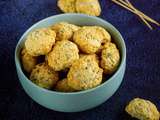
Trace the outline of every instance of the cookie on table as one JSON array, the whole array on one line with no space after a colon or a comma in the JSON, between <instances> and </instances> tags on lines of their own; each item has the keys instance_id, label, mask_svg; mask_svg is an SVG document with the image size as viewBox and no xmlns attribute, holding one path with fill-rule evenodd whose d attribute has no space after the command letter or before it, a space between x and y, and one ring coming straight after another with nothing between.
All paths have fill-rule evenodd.
<instances>
[{"instance_id":1,"label":"cookie on table","mask_svg":"<svg viewBox=\"0 0 160 120\"><path fill-rule=\"evenodd\" d=\"M67 39L68 40L72 38L74 32L78 30L80 27L77 26L66 22L61 22L57 23L52 26L51 25L51 29L55 31L57 36L56 35L56 40L60 40Z\"/></svg>"},{"instance_id":2,"label":"cookie on table","mask_svg":"<svg viewBox=\"0 0 160 120\"><path fill-rule=\"evenodd\" d=\"M59 79L58 72L56 72L45 63L41 63L41 64L36 65L34 69L32 71L30 75L30 80L32 81L37 85L44 88L49 89L53 88L53 87Z\"/></svg>"},{"instance_id":3,"label":"cookie on table","mask_svg":"<svg viewBox=\"0 0 160 120\"><path fill-rule=\"evenodd\" d=\"M79 13L82 13L87 14L93 16L99 16L101 13L101 8L98 0L76 0L76 5L75 3L76 7L76 11Z\"/></svg>"},{"instance_id":4,"label":"cookie on table","mask_svg":"<svg viewBox=\"0 0 160 120\"><path fill-rule=\"evenodd\" d=\"M92 88L98 86L102 81L102 77L103 69L99 68L97 61L96 62L94 54L93 56L91 55L87 55L89 56L84 56L74 62L70 68L70 69L67 76L68 84L71 87L76 90L84 90Z\"/></svg>"},{"instance_id":5,"label":"cookie on table","mask_svg":"<svg viewBox=\"0 0 160 120\"><path fill-rule=\"evenodd\" d=\"M76 0L58 0L58 4L57 2L59 8L64 12L67 13L75 13L76 11L75 4Z\"/></svg>"},{"instance_id":6,"label":"cookie on table","mask_svg":"<svg viewBox=\"0 0 160 120\"><path fill-rule=\"evenodd\" d=\"M63 92L74 92L75 90L69 86L68 87L67 78L66 78L64 79L63 79L57 82L55 89L58 91Z\"/></svg>"},{"instance_id":7,"label":"cookie on table","mask_svg":"<svg viewBox=\"0 0 160 120\"><path fill-rule=\"evenodd\" d=\"M30 73L37 63L37 57L32 56L29 54L27 52L25 48L23 48L20 55L23 68L27 73Z\"/></svg>"},{"instance_id":8,"label":"cookie on table","mask_svg":"<svg viewBox=\"0 0 160 120\"><path fill-rule=\"evenodd\" d=\"M101 54L101 66L103 69L105 74L111 74L116 71L118 66L120 62L120 55L119 51L114 43L109 42L107 43L103 46L103 48Z\"/></svg>"},{"instance_id":9,"label":"cookie on table","mask_svg":"<svg viewBox=\"0 0 160 120\"><path fill-rule=\"evenodd\" d=\"M56 71L59 71L64 70L70 67L75 60L79 59L79 50L76 44L70 41L66 40L61 40L63 41L57 41L54 47L53 46L53 50L46 56L47 61L49 66Z\"/></svg>"},{"instance_id":10,"label":"cookie on table","mask_svg":"<svg viewBox=\"0 0 160 120\"><path fill-rule=\"evenodd\" d=\"M151 102L150 101L139 98L136 98L131 101L130 102L126 107L125 110L128 114L135 118L139 119L140 120L159 120L160 118L160 114L157 109L155 105Z\"/></svg>"},{"instance_id":11,"label":"cookie on table","mask_svg":"<svg viewBox=\"0 0 160 120\"><path fill-rule=\"evenodd\" d=\"M109 42L110 40L110 36L107 31L105 34L105 31L99 27L95 26L86 26L84 27L83 27L76 31L73 36L73 40L79 47L81 51L88 54L92 54L98 51L101 46L101 45L104 41L105 39L107 42L107 38Z\"/></svg>"},{"instance_id":12,"label":"cookie on table","mask_svg":"<svg viewBox=\"0 0 160 120\"><path fill-rule=\"evenodd\" d=\"M39 28L41 29L37 29L31 32L27 37L25 42L25 46L28 53L33 56L37 56L44 55L51 51L52 47L55 43L56 33L52 30L49 28Z\"/></svg>"}]
</instances>

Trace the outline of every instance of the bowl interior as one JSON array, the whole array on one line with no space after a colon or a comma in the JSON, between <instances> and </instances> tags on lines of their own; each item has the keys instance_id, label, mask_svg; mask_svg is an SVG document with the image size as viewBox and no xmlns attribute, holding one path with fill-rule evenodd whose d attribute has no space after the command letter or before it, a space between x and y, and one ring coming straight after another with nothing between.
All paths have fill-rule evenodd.
<instances>
[{"instance_id":1,"label":"bowl interior","mask_svg":"<svg viewBox=\"0 0 160 120\"><path fill-rule=\"evenodd\" d=\"M15 54L15 60L17 68L20 69L21 73L25 76L22 70L21 64L20 61L20 51L21 49L24 45L25 40L28 33L38 28L47 27L52 25L56 23L64 21L67 22L77 25L81 26L90 25L102 26L104 28L110 33L113 39L120 51L121 58L121 62L118 69L117 70L112 76L113 77L119 70L121 66L122 68L122 63L124 63L126 58L126 49L124 41L121 35L117 29L112 25L106 21L103 20L99 18L86 15L80 14L60 14L62 15L57 15L49 17L40 21L29 28L23 35L20 39L16 47ZM100 85L99 86L103 85L105 83L110 81L108 80L112 79L110 77L107 81ZM87 91L89 90L84 90ZM76 93L78 93L77 91Z\"/></svg>"}]
</instances>

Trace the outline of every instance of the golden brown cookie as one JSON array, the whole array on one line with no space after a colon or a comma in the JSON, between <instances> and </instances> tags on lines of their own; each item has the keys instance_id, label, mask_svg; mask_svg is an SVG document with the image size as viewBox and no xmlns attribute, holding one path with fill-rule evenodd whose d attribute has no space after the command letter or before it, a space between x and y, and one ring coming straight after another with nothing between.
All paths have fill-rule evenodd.
<instances>
[{"instance_id":1,"label":"golden brown cookie","mask_svg":"<svg viewBox=\"0 0 160 120\"><path fill-rule=\"evenodd\" d=\"M66 40L64 40L60 41L56 42L56 43L53 49L47 56L48 65L54 69L56 71L58 71L65 70L65 69L70 67L75 60L79 59L79 53L78 55L79 51L77 45L70 41Z\"/></svg>"},{"instance_id":2,"label":"golden brown cookie","mask_svg":"<svg viewBox=\"0 0 160 120\"><path fill-rule=\"evenodd\" d=\"M104 34L103 28L102 30L100 27L94 26L86 26L84 27L83 27L78 30L74 33L73 40L79 47L81 51L85 53L92 54L98 51L101 46L101 45L104 41L105 38L106 40L106 35L109 42L110 40L111 39L107 36L111 36L107 33L109 35Z\"/></svg>"},{"instance_id":3,"label":"golden brown cookie","mask_svg":"<svg viewBox=\"0 0 160 120\"><path fill-rule=\"evenodd\" d=\"M58 0L58 4L57 2L59 9L60 7L61 11L65 12L66 13L75 13L76 11L75 4L76 0Z\"/></svg>"},{"instance_id":4,"label":"golden brown cookie","mask_svg":"<svg viewBox=\"0 0 160 120\"><path fill-rule=\"evenodd\" d=\"M58 91L63 92L71 92L76 91L74 89L69 86L68 87L67 78L64 79L59 81L58 80L56 87L54 88Z\"/></svg>"},{"instance_id":5,"label":"golden brown cookie","mask_svg":"<svg viewBox=\"0 0 160 120\"><path fill-rule=\"evenodd\" d=\"M99 16L101 12L101 8L98 0L76 0L76 10L78 13L82 13L94 16Z\"/></svg>"},{"instance_id":6,"label":"golden brown cookie","mask_svg":"<svg viewBox=\"0 0 160 120\"><path fill-rule=\"evenodd\" d=\"M114 43L109 42L105 44L102 51L101 56L101 66L104 70L104 73L107 74L111 74L116 71L117 68L120 62L120 56L119 51Z\"/></svg>"},{"instance_id":7,"label":"golden brown cookie","mask_svg":"<svg viewBox=\"0 0 160 120\"><path fill-rule=\"evenodd\" d=\"M77 25L70 24L66 22L59 22L61 23L57 23L52 26L51 25L51 29L55 31L57 36L56 35L56 40L60 40L67 39L68 40L72 38L74 32L78 30L80 27L76 26Z\"/></svg>"},{"instance_id":8,"label":"golden brown cookie","mask_svg":"<svg viewBox=\"0 0 160 120\"><path fill-rule=\"evenodd\" d=\"M26 72L30 73L37 63L37 57L32 56L29 54L27 52L25 48L23 48L21 52L21 56L20 54L21 58L21 60L23 67L23 68Z\"/></svg>"},{"instance_id":9,"label":"golden brown cookie","mask_svg":"<svg viewBox=\"0 0 160 120\"><path fill-rule=\"evenodd\" d=\"M55 85L59 78L58 73L59 72L56 72L52 69L45 63L41 63L41 64L36 65L34 69L32 71L30 76L30 80L32 81L37 85L44 88L49 89L50 89Z\"/></svg>"},{"instance_id":10,"label":"golden brown cookie","mask_svg":"<svg viewBox=\"0 0 160 120\"><path fill-rule=\"evenodd\" d=\"M100 59L99 56L98 56L95 54L81 54L83 53L79 54L79 58L87 57L91 57L99 64L100 63Z\"/></svg>"},{"instance_id":11,"label":"golden brown cookie","mask_svg":"<svg viewBox=\"0 0 160 120\"><path fill-rule=\"evenodd\" d=\"M54 46L55 41L56 33L52 30L49 28L39 28L41 29L37 29L33 31L28 35L26 40L25 42L25 46L28 53L33 56L37 56L44 55L51 51L53 44Z\"/></svg>"},{"instance_id":12,"label":"golden brown cookie","mask_svg":"<svg viewBox=\"0 0 160 120\"><path fill-rule=\"evenodd\" d=\"M92 88L98 86L102 81L102 76L103 70L100 68L99 67L96 60L95 61L95 57L93 54L93 56L91 55L87 55L89 56L84 56L81 58L75 61L72 65L69 71L67 76L68 84L71 87L76 90L84 90Z\"/></svg>"},{"instance_id":13,"label":"golden brown cookie","mask_svg":"<svg viewBox=\"0 0 160 120\"><path fill-rule=\"evenodd\" d=\"M160 115L155 105L151 102L150 101L138 98L133 99L131 102L130 102L128 106L126 106L125 111L130 115L135 118L139 119L140 120L158 120L160 119Z\"/></svg>"},{"instance_id":14,"label":"golden brown cookie","mask_svg":"<svg viewBox=\"0 0 160 120\"><path fill-rule=\"evenodd\" d=\"M103 37L103 42L102 40L103 43L110 42L111 42L111 36L109 32L102 27L98 26L94 26L94 27L97 31L97 33L98 31L100 35L101 33Z\"/></svg>"}]
</instances>

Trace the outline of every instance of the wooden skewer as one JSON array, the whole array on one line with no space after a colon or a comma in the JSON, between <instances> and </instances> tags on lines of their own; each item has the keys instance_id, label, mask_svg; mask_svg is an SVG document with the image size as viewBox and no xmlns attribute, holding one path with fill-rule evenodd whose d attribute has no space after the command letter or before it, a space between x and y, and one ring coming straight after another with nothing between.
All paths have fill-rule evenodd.
<instances>
[{"instance_id":1,"label":"wooden skewer","mask_svg":"<svg viewBox=\"0 0 160 120\"><path fill-rule=\"evenodd\" d=\"M115 0L112 0L113 2L123 7L131 12L135 13L135 14L137 13L130 8L119 2Z\"/></svg>"},{"instance_id":2,"label":"wooden skewer","mask_svg":"<svg viewBox=\"0 0 160 120\"><path fill-rule=\"evenodd\" d=\"M157 25L158 26L160 26L160 23L159 23L146 15L140 11L138 12L142 15L143 15L144 18L153 23Z\"/></svg>"},{"instance_id":3,"label":"wooden skewer","mask_svg":"<svg viewBox=\"0 0 160 120\"><path fill-rule=\"evenodd\" d=\"M139 16L147 26L151 29L153 29L151 26L146 20L148 20L148 21L153 23L159 26L160 26L160 23L159 23L146 15L140 11L135 8L129 1L127 2L126 0L126 2L122 0L117 1L119 0L112 0L112 2L113 2L128 10L133 13Z\"/></svg>"},{"instance_id":4,"label":"wooden skewer","mask_svg":"<svg viewBox=\"0 0 160 120\"><path fill-rule=\"evenodd\" d=\"M139 11L139 15L140 14L147 20L159 26L160 26L160 23L159 23L151 18L140 11L135 8L131 3L129 0L125 0L131 8L137 11L138 13ZM119 0L121 1L123 0Z\"/></svg>"},{"instance_id":5,"label":"wooden skewer","mask_svg":"<svg viewBox=\"0 0 160 120\"><path fill-rule=\"evenodd\" d=\"M136 9L135 8L131 3L129 0L125 0L126 2L126 4L127 2L129 6L136 11L139 11ZM119 0L122 1L124 0Z\"/></svg>"},{"instance_id":6,"label":"wooden skewer","mask_svg":"<svg viewBox=\"0 0 160 120\"><path fill-rule=\"evenodd\" d=\"M153 30L152 26L141 16L139 14L139 16L146 25L152 30Z\"/></svg>"},{"instance_id":7,"label":"wooden skewer","mask_svg":"<svg viewBox=\"0 0 160 120\"><path fill-rule=\"evenodd\" d=\"M134 10L137 14L148 27L152 30L153 29L151 25L145 20L141 14L138 13L140 12L136 9L134 7L130 2L129 0L125 0L128 4L129 7ZM123 0L118 0L121 1ZM125 2L124 1L124 3L125 3Z\"/></svg>"}]
</instances>

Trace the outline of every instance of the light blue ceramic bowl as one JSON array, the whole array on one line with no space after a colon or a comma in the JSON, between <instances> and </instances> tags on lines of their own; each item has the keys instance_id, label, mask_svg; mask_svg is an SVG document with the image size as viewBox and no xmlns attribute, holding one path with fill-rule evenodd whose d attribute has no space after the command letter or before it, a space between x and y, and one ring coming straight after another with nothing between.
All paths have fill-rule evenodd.
<instances>
[{"instance_id":1,"label":"light blue ceramic bowl","mask_svg":"<svg viewBox=\"0 0 160 120\"><path fill-rule=\"evenodd\" d=\"M115 27L114 27L109 23L108 22L96 17L89 16L80 14L60 14L62 15L57 15L49 17L35 24L26 31L20 39L16 47L15 54L15 60L17 72L20 82L22 85L27 94L35 101L41 105L47 108L58 111L67 112L77 112L82 111L93 108L101 104L111 97L116 91L119 87L122 81L125 72L126 62L126 49L124 41L121 35ZM115 42L120 50L121 58L121 62L119 67L112 77L102 84L95 88L83 91L70 93L65 93L47 90L40 87L31 82L25 75L22 70L19 54L20 54L20 51L24 44L24 42L28 33L33 30L37 28L45 27L55 24L53 23L62 22L60 21L65 21L78 25L96 25L101 26L105 28L109 31L113 38L114 38Z\"/></svg>"}]
</instances>

